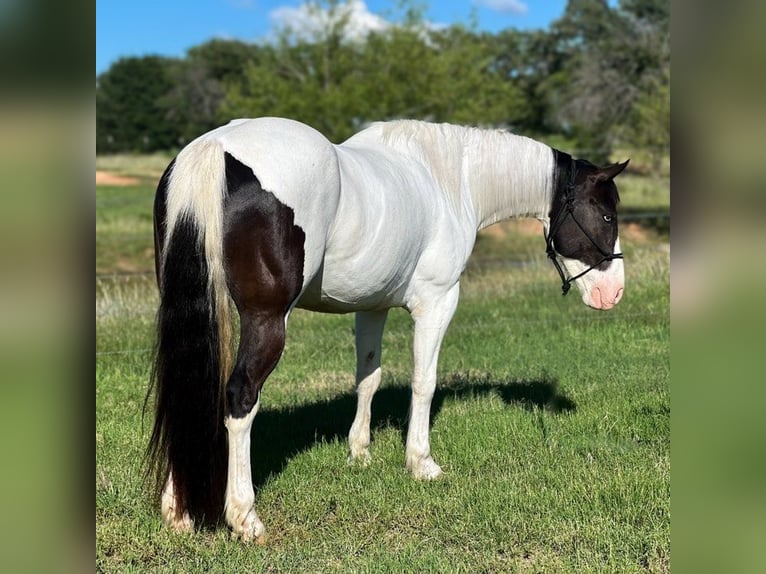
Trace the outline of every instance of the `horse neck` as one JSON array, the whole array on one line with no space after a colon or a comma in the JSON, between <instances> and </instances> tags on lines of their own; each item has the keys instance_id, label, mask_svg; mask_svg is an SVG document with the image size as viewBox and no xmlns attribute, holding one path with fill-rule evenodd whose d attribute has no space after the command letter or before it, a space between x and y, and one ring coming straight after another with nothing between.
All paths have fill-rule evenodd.
<instances>
[{"instance_id":1,"label":"horse neck","mask_svg":"<svg viewBox=\"0 0 766 574\"><path fill-rule=\"evenodd\" d=\"M464 185L472 203L477 231L495 223L512 217L531 217L543 219L548 216L552 198L554 167L554 155L551 147L531 139L500 131L471 130L466 136L474 140L465 145L463 166L464 172Z\"/></svg>"}]
</instances>

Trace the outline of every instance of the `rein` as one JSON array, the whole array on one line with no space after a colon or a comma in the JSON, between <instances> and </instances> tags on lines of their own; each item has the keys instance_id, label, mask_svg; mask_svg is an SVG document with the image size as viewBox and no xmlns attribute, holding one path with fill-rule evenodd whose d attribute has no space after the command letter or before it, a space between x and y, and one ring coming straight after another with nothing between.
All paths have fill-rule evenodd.
<instances>
[{"instance_id":1,"label":"rein","mask_svg":"<svg viewBox=\"0 0 766 574\"><path fill-rule=\"evenodd\" d=\"M561 208L553 220L548 235L544 234L546 241L546 254L552 262L562 281L562 295L566 295L569 291L572 283L606 261L623 258L623 253L608 253L602 249L574 216L574 211L576 164L575 160L571 157L571 166L569 180L564 190L564 201ZM567 277L557 258L557 254L553 246L553 237L567 217L569 215L583 233L598 250L603 257L596 263L575 276Z\"/></svg>"}]
</instances>

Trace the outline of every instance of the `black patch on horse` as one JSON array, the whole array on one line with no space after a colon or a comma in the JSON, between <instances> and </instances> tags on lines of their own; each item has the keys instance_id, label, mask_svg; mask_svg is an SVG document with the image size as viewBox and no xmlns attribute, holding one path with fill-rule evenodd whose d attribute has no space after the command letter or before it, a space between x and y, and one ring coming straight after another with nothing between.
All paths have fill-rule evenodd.
<instances>
[{"instance_id":1,"label":"black patch on horse","mask_svg":"<svg viewBox=\"0 0 766 574\"><path fill-rule=\"evenodd\" d=\"M227 386L227 413L237 418L246 416L256 403L264 381L275 367L284 348L285 334L285 316L300 293L303 283L305 233L295 222L294 210L279 201L274 194L263 189L253 170L226 152L225 157L228 195L224 203L223 226L224 259L228 288L240 314L240 341L235 365Z\"/></svg>"}]
</instances>

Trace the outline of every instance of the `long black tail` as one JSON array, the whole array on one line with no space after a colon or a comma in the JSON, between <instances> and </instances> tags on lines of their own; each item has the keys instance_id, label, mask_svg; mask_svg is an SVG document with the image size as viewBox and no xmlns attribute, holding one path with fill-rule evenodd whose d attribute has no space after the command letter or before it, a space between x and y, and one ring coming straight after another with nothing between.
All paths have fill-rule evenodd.
<instances>
[{"instance_id":1,"label":"long black tail","mask_svg":"<svg viewBox=\"0 0 766 574\"><path fill-rule=\"evenodd\" d=\"M228 295L222 271L221 221L220 216L225 186L222 149L214 141L201 144L193 143L180 154L162 177L155 200L155 242L160 301L157 324L158 336L152 383L155 393L155 422L148 447L149 473L154 477L157 500L171 474L179 517L185 509L197 525L218 522L223 511L227 463L226 431L224 427L224 383L229 371L231 335Z\"/></svg>"}]
</instances>

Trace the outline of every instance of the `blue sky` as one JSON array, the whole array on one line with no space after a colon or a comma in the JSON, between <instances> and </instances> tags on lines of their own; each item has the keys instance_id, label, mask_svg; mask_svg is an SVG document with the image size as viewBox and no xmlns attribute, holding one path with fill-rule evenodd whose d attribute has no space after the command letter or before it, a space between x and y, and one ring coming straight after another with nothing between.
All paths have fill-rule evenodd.
<instances>
[{"instance_id":1,"label":"blue sky","mask_svg":"<svg viewBox=\"0 0 766 574\"><path fill-rule=\"evenodd\" d=\"M187 49L215 37L236 39L255 42L266 39L278 23L300 23L300 6L304 0L96 0L96 74L103 72L120 57L156 54L173 57L182 57ZM434 24L468 23L473 9L477 12L479 29L494 32L509 27L521 29L545 28L563 14L567 0L432 0L425 19ZM397 0L354 0L362 22L378 22L395 19Z\"/></svg>"}]
</instances>

